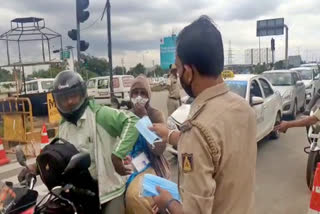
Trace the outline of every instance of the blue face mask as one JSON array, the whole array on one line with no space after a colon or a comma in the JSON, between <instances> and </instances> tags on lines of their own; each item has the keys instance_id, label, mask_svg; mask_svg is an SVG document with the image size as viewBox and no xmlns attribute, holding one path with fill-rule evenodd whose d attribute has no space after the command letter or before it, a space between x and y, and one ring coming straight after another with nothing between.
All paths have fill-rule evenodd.
<instances>
[{"instance_id":1,"label":"blue face mask","mask_svg":"<svg viewBox=\"0 0 320 214\"><path fill-rule=\"evenodd\" d=\"M166 190L172 195L174 199L181 201L181 199L179 193L177 184L166 179L153 175L149 174L145 174L143 180L142 185L142 189L141 193L143 197L152 197L160 195L156 189L157 185L158 186L165 190Z\"/></svg>"}]
</instances>

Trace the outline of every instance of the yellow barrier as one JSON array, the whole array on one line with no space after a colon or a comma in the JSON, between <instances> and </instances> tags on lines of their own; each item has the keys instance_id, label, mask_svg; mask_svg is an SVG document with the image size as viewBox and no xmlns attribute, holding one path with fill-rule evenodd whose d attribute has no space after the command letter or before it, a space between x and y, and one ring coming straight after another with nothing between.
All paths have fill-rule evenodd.
<instances>
[{"instance_id":1,"label":"yellow barrier","mask_svg":"<svg viewBox=\"0 0 320 214\"><path fill-rule=\"evenodd\" d=\"M4 99L0 99L0 115L3 121L3 135L4 141L8 141L20 142L25 143L34 142L40 139L40 133L34 133L34 128L32 110L32 106L29 98L6 98Z\"/></svg>"}]
</instances>

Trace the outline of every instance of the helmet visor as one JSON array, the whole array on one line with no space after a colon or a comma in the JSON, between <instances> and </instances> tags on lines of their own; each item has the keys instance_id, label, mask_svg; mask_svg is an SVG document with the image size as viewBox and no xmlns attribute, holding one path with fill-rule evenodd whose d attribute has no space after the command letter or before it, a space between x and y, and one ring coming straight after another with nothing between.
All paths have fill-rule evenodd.
<instances>
[{"instance_id":1,"label":"helmet visor","mask_svg":"<svg viewBox=\"0 0 320 214\"><path fill-rule=\"evenodd\" d=\"M84 102L86 98L86 93L80 84L79 86L53 92L53 94L57 107L61 113L71 113L79 109Z\"/></svg>"}]
</instances>

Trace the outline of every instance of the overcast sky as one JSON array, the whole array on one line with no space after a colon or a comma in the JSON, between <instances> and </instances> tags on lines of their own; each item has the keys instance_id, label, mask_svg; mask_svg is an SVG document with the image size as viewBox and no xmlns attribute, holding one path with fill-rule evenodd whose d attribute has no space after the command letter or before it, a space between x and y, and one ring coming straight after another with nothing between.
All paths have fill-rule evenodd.
<instances>
[{"instance_id":1,"label":"overcast sky","mask_svg":"<svg viewBox=\"0 0 320 214\"><path fill-rule=\"evenodd\" d=\"M256 20L268 18L274 18L285 17L285 22L289 27L289 55L301 54L303 59L312 60L320 59L320 15L319 11L320 5L320 0L199 0L159 0L155 1L149 0L111 0L112 20L112 32L114 61L114 65L121 65L122 58L126 68L143 61L148 68L154 60L155 64L160 64L160 39L165 36L169 36L173 31L177 33L185 26L203 14L209 15L221 31L224 42L226 62L228 58L227 53L230 40L233 54L233 63L244 63L244 50L250 48L257 48L259 43L256 34ZM10 21L17 17L26 17L31 16L45 18L46 26L60 33L63 37L63 45L76 45L73 41L68 38L67 31L75 27L75 0L8 0L1 1L0 16L0 34L10 29ZM106 19L99 21L105 4L105 0L90 0L90 18L80 26L84 29L91 25L91 27L81 32L81 37L90 43L88 54L101 57L107 57L107 36ZM284 55L284 36L276 36L276 60L282 59ZM36 45L23 51L25 56L34 56L41 53L40 45ZM271 37L262 37L261 42L261 47L269 47ZM0 51L2 56L5 56L5 45L2 41ZM5 63L6 57L1 57L0 62ZM11 54L16 57L14 50L10 50ZM56 42L51 49L58 47Z\"/></svg>"}]
</instances>

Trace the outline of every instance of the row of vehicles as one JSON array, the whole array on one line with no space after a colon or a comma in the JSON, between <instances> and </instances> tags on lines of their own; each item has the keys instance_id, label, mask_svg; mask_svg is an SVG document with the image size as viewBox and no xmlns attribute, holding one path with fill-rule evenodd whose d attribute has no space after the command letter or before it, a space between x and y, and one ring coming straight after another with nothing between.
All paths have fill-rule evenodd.
<instances>
[{"instance_id":1,"label":"row of vehicles","mask_svg":"<svg viewBox=\"0 0 320 214\"><path fill-rule=\"evenodd\" d=\"M307 64L300 67L287 70L277 70L267 71L260 75L233 75L228 72L222 74L231 91L244 98L256 112L257 129L256 142L268 136L274 139L279 138L279 133L274 130L274 126L278 124L283 116L289 116L295 120L298 111L302 112L306 109L306 105L314 96L319 97L320 91L319 68L317 64ZM307 128L307 135L309 146L305 147L304 151L308 154L308 158L306 170L306 182L310 191L312 188L314 175L317 165L320 161L320 147L319 143L320 135L320 122ZM193 98L186 97L182 100L183 104L167 119L167 124L170 129L180 129L181 125L185 121L190 110ZM311 108L310 115L313 115L316 110L320 107L320 100L319 98ZM177 149L170 146L166 149L173 154L177 154Z\"/></svg>"},{"instance_id":2,"label":"row of vehicles","mask_svg":"<svg viewBox=\"0 0 320 214\"><path fill-rule=\"evenodd\" d=\"M244 98L256 112L257 128L257 142L266 137L277 138L279 137L279 133L274 131L274 126L280 122L283 116L288 116L295 120L298 112L303 112L306 108L307 103L311 100L314 95L319 92L320 88L319 70L317 64L307 64L300 67L288 70L273 70L264 72L260 75L246 74L242 74L230 75L230 71L224 75L226 83L232 92L233 92ZM192 98L184 98L183 105L170 115L167 122L169 127L173 129L179 129L182 124L186 119L189 112L192 101Z\"/></svg>"},{"instance_id":3,"label":"row of vehicles","mask_svg":"<svg viewBox=\"0 0 320 214\"><path fill-rule=\"evenodd\" d=\"M89 97L94 97L98 103L102 104L107 105L115 104L117 108L128 105L129 100L129 93L132 82L134 78L132 75L114 75L113 78L114 95L115 95L114 103L111 103L110 94L110 80L109 76L103 76L89 79L87 83L88 93ZM25 82L25 89L22 85L21 94L34 94L45 93L49 92L52 88L54 79L52 78L40 78ZM2 82L0 85L0 94L11 94L16 93L17 85L16 87L16 82Z\"/></svg>"}]
</instances>

